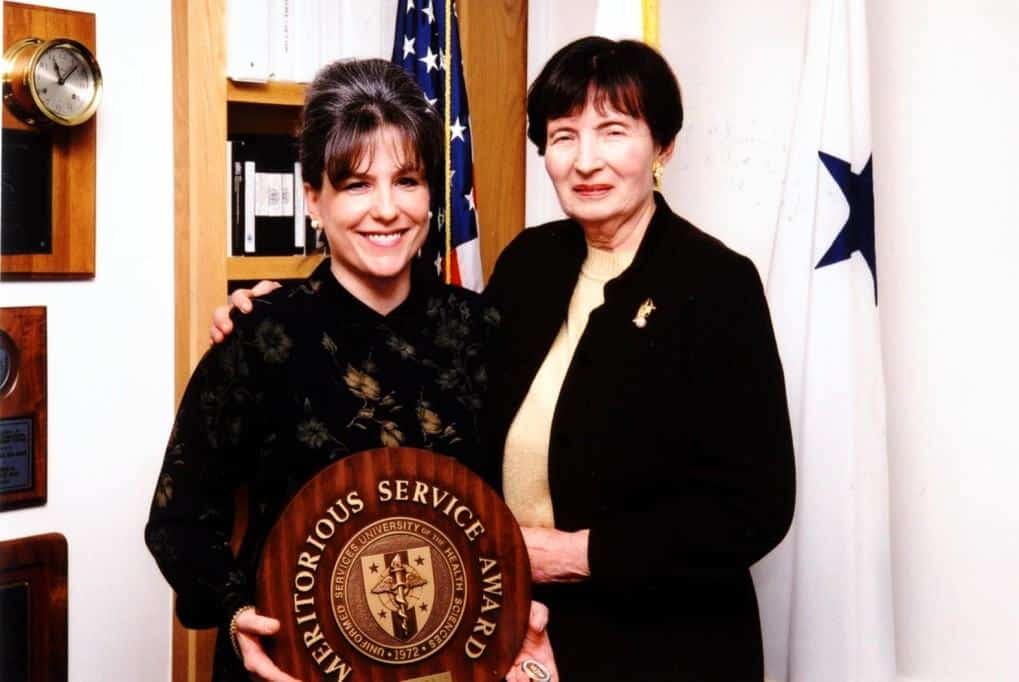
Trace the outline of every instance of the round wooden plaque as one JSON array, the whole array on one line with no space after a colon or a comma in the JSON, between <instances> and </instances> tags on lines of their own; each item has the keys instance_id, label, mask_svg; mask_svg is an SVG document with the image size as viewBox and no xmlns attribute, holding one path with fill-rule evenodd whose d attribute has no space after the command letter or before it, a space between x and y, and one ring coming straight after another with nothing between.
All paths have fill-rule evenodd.
<instances>
[{"instance_id":1,"label":"round wooden plaque","mask_svg":"<svg viewBox=\"0 0 1019 682\"><path fill-rule=\"evenodd\" d=\"M325 680L341 682L485 682L503 679L521 646L529 615L531 575L525 546L515 519L498 495L471 471L452 458L413 448L384 448L351 455L322 470L290 501L272 530L263 549L256 585L258 612L281 620L280 633L264 640L268 654L281 669L306 682Z\"/></svg>"}]
</instances>

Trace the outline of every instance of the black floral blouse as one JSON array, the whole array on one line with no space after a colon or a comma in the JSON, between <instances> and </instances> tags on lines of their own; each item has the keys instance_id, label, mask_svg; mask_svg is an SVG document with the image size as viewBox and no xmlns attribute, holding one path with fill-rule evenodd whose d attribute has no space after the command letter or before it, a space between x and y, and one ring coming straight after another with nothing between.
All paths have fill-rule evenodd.
<instances>
[{"instance_id":1,"label":"black floral blouse","mask_svg":"<svg viewBox=\"0 0 1019 682\"><path fill-rule=\"evenodd\" d=\"M403 445L431 449L457 458L478 471L483 470L477 422L486 381L481 351L498 318L494 311L484 309L477 294L442 284L429 274L415 273L410 297L388 315L380 315L347 292L333 277L327 261L306 280L255 300L253 313L233 316L235 331L222 343L210 349L197 366L180 404L159 477L145 534L147 544L177 596L177 614L185 627L225 627L237 608L252 601L251 581L263 541L285 504L310 477L336 459L370 448ZM236 558L229 546L236 492L243 483L248 487L248 526ZM217 651L217 679L233 679L238 663L221 635Z\"/></svg>"}]
</instances>

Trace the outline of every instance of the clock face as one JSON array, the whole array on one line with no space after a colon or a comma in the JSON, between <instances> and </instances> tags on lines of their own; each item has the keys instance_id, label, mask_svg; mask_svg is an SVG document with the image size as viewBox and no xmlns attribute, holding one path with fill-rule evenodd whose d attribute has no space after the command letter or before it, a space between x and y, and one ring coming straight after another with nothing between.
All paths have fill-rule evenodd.
<instances>
[{"instance_id":1,"label":"clock face","mask_svg":"<svg viewBox=\"0 0 1019 682\"><path fill-rule=\"evenodd\" d=\"M17 347L9 336L4 331L0 330L0 399L6 396L13 387L14 382L18 375L18 354Z\"/></svg>"},{"instance_id":2,"label":"clock face","mask_svg":"<svg viewBox=\"0 0 1019 682\"><path fill-rule=\"evenodd\" d=\"M88 109L96 95L97 87L95 75L89 61L74 47L64 44L56 44L45 51L39 58L33 75L35 89L40 101L51 113L63 118L73 120L80 116Z\"/></svg>"}]
</instances>

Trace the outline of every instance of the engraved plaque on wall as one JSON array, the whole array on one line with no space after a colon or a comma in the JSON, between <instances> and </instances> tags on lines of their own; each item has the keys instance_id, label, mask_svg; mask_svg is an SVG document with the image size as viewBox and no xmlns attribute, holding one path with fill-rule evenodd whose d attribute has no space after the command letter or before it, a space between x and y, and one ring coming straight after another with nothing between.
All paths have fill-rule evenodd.
<instances>
[{"instance_id":1,"label":"engraved plaque on wall","mask_svg":"<svg viewBox=\"0 0 1019 682\"><path fill-rule=\"evenodd\" d=\"M67 682L67 542L63 535L52 533L0 542L0 651L0 682Z\"/></svg>"},{"instance_id":2,"label":"engraved plaque on wall","mask_svg":"<svg viewBox=\"0 0 1019 682\"><path fill-rule=\"evenodd\" d=\"M19 307L15 308L0 308L0 510L46 504L47 454L47 426L46 307Z\"/></svg>"}]
</instances>

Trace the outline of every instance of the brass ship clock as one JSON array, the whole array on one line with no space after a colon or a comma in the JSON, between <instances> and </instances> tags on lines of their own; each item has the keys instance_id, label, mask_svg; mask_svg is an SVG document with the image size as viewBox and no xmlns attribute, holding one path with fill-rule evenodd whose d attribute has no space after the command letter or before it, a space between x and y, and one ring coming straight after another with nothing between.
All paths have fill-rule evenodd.
<instances>
[{"instance_id":1,"label":"brass ship clock","mask_svg":"<svg viewBox=\"0 0 1019 682\"><path fill-rule=\"evenodd\" d=\"M4 102L10 111L27 124L35 126L53 124L70 127L79 125L89 120L95 113L102 91L102 75L98 64L88 47L74 40L62 38L44 41L38 38L25 38L14 43L4 54L3 94Z\"/></svg>"}]
</instances>

